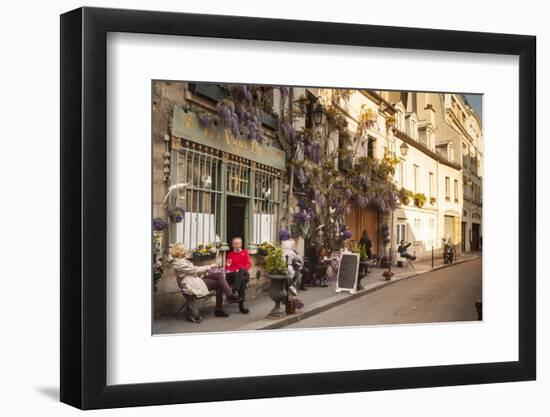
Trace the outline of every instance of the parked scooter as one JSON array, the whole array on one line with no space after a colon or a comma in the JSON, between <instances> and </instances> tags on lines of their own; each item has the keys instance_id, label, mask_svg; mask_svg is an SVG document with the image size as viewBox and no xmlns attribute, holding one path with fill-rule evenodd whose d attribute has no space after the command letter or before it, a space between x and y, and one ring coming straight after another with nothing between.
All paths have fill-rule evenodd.
<instances>
[{"instance_id":1,"label":"parked scooter","mask_svg":"<svg viewBox=\"0 0 550 417\"><path fill-rule=\"evenodd\" d=\"M450 238L449 238L445 241L444 245L443 256L444 264L449 264L455 261L455 248L454 244Z\"/></svg>"}]
</instances>

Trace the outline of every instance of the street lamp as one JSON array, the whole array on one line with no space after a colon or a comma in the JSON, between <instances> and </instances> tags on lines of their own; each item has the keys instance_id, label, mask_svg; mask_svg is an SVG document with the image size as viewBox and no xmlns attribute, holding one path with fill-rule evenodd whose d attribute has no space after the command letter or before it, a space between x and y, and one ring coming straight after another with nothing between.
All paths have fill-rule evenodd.
<instances>
[{"instance_id":1,"label":"street lamp","mask_svg":"<svg viewBox=\"0 0 550 417\"><path fill-rule=\"evenodd\" d=\"M409 147L409 146L404 142L403 141L400 147L400 152L403 157L406 157L408 153Z\"/></svg>"},{"instance_id":2,"label":"street lamp","mask_svg":"<svg viewBox=\"0 0 550 417\"><path fill-rule=\"evenodd\" d=\"M323 106L323 105L319 103L315 107L313 111L313 120L316 126L322 126L326 123L327 115L326 111Z\"/></svg>"}]
</instances>

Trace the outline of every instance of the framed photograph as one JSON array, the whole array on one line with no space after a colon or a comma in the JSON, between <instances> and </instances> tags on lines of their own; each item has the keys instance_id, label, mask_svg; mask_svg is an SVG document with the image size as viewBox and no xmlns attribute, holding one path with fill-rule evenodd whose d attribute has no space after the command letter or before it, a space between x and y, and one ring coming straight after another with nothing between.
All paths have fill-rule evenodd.
<instances>
[{"instance_id":1,"label":"framed photograph","mask_svg":"<svg viewBox=\"0 0 550 417\"><path fill-rule=\"evenodd\" d=\"M535 37L530 36L241 17L93 8L81 8L61 15L61 401L83 409L198 402L531 380L536 377Z\"/></svg>"}]
</instances>

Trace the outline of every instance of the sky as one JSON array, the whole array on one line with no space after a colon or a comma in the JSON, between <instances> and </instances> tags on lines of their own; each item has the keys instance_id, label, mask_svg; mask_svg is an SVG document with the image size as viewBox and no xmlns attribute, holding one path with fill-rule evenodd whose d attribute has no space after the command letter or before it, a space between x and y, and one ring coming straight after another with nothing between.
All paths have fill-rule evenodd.
<instances>
[{"instance_id":1,"label":"sky","mask_svg":"<svg viewBox=\"0 0 550 417\"><path fill-rule=\"evenodd\" d=\"M482 97L484 97L480 94L464 94L464 95L470 104L476 112L478 115L481 121L483 121L482 108Z\"/></svg>"}]
</instances>

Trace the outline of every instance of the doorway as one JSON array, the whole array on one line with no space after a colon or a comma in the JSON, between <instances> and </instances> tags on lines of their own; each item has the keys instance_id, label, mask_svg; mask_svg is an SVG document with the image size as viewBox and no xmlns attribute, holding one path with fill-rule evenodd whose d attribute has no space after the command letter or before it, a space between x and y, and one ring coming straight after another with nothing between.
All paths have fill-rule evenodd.
<instances>
[{"instance_id":1,"label":"doorway","mask_svg":"<svg viewBox=\"0 0 550 417\"><path fill-rule=\"evenodd\" d=\"M374 255L378 254L379 244L379 219L378 210L373 206L369 206L362 208L352 206L350 211L345 220L348 228L352 233L353 239L358 243L364 230L366 230L372 243L372 252Z\"/></svg>"},{"instance_id":2,"label":"doorway","mask_svg":"<svg viewBox=\"0 0 550 417\"><path fill-rule=\"evenodd\" d=\"M461 225L461 248L463 252L466 252L466 228L467 224L466 222L462 222Z\"/></svg>"},{"instance_id":3,"label":"doorway","mask_svg":"<svg viewBox=\"0 0 550 417\"><path fill-rule=\"evenodd\" d=\"M232 238L239 237L243 240L243 247L246 247L246 206L247 200L241 197L227 196L227 208L226 217L227 229L226 231L227 241L231 245Z\"/></svg>"},{"instance_id":4,"label":"doorway","mask_svg":"<svg viewBox=\"0 0 550 417\"><path fill-rule=\"evenodd\" d=\"M476 251L480 250L479 244L480 236L480 224L473 223L472 226L472 236L471 249L472 251Z\"/></svg>"}]
</instances>

